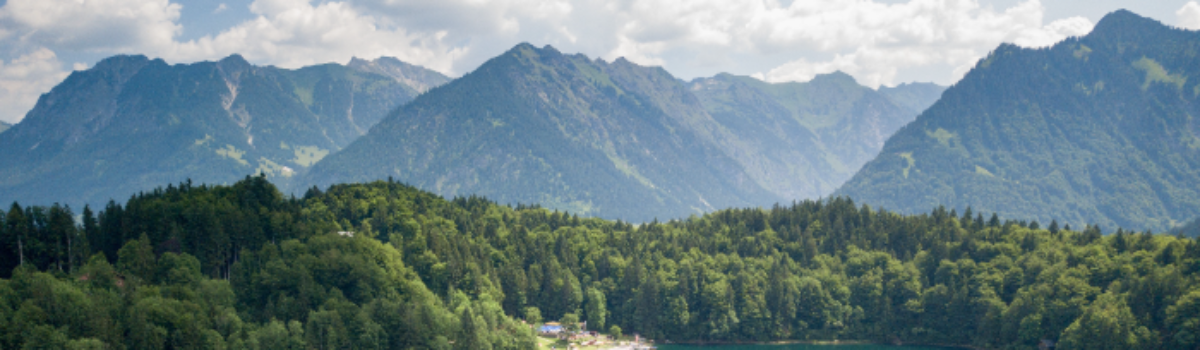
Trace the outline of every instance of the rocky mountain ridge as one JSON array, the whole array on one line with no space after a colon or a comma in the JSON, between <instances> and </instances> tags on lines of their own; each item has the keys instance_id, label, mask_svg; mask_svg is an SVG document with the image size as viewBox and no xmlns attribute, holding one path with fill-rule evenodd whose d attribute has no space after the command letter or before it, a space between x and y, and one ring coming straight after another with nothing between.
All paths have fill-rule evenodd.
<instances>
[{"instance_id":1,"label":"rocky mountain ridge","mask_svg":"<svg viewBox=\"0 0 1200 350\"><path fill-rule=\"evenodd\" d=\"M580 214L636 221L684 217L725 207L764 206L827 194L874 154L886 136L916 116L917 112L898 105L877 91L860 86L844 73L822 76L809 83L768 84L751 78L726 75L684 82L659 67L643 67L620 58L612 62L521 44L455 81L429 91L396 111L361 139L318 163L295 183L310 186L391 178L447 196L483 195L507 203L535 203Z\"/></svg>"},{"instance_id":2,"label":"rocky mountain ridge","mask_svg":"<svg viewBox=\"0 0 1200 350\"><path fill-rule=\"evenodd\" d=\"M190 179L198 183L230 183L251 174L265 173L281 184L330 153L341 149L377 123L387 112L415 97L420 90L449 80L429 70L408 80L425 81L412 87L401 83L400 75L381 75L374 72L398 66L410 70L393 59L358 61L357 66L374 67L365 71L336 64L312 66L294 70L254 66L237 54L219 61L171 65L161 60L138 56L113 56L84 71L77 71L42 97L22 121L0 136L0 202L18 201L29 204L63 203L76 205L102 203L112 199L121 200L137 192Z\"/></svg>"}]
</instances>

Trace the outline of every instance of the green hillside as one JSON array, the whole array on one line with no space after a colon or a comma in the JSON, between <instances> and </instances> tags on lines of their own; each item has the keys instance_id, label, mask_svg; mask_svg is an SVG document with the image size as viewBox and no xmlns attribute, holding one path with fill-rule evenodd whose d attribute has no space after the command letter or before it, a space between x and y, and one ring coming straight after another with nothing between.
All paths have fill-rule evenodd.
<instances>
[{"instance_id":1,"label":"green hillside","mask_svg":"<svg viewBox=\"0 0 1200 350\"><path fill-rule=\"evenodd\" d=\"M732 206L760 206L827 194L879 149L886 135L917 115L843 75L824 76L808 84L767 84L749 78L726 75L684 83L660 68L639 66L622 59L610 62L522 44L491 60L472 73L425 94L395 112L353 145L319 163L294 184L321 185L392 178L446 196L485 195L505 203L534 203L579 214L638 221L681 217Z\"/></svg>"},{"instance_id":2,"label":"green hillside","mask_svg":"<svg viewBox=\"0 0 1200 350\"><path fill-rule=\"evenodd\" d=\"M533 349L531 322L577 320L600 332L640 335L658 342L861 341L958 345L978 349L1033 349L1043 340L1057 341L1059 349L1196 349L1200 344L1199 244L1192 238L1122 232L1102 237L1099 229L1027 223L940 208L911 217L861 206L844 198L801 202L764 209L729 209L687 219L632 225L524 206L503 206L475 196L451 200L395 182L337 185L296 198L284 195L258 176L227 186L170 185L94 212L85 209L77 226L70 208L9 206L0 216L0 348L269 349Z\"/></svg>"},{"instance_id":3,"label":"green hillside","mask_svg":"<svg viewBox=\"0 0 1200 350\"><path fill-rule=\"evenodd\" d=\"M1200 215L1200 97L1200 33L1172 28L1125 10L1106 15L1088 36L1072 38L1045 49L1024 49L1011 45L1001 45L944 94L940 100L887 141L881 153L835 193L875 206L911 213L923 212L939 205L999 213L1002 217L1074 224L1097 223L1109 231L1119 227L1163 231Z\"/></svg>"},{"instance_id":4,"label":"green hillside","mask_svg":"<svg viewBox=\"0 0 1200 350\"><path fill-rule=\"evenodd\" d=\"M281 183L362 135L391 110L414 97L425 87L404 85L399 79L335 64L320 65L293 70L253 66L237 55L215 62L174 65L140 56L118 56L106 59L87 71L75 72L41 99L22 121L0 138L0 200L34 204L41 203L100 204L112 199L123 199L164 182L178 182L189 178L197 183L230 183L248 174L266 173ZM397 60L376 60L375 67L392 67ZM443 77L424 83L431 86L447 80Z\"/></svg>"}]
</instances>

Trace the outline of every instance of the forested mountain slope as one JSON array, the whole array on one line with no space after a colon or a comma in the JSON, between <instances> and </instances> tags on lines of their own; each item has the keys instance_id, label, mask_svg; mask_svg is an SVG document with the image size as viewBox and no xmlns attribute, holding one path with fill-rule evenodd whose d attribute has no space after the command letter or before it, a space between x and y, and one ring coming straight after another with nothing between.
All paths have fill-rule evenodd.
<instances>
[{"instance_id":1,"label":"forested mountain slope","mask_svg":"<svg viewBox=\"0 0 1200 350\"><path fill-rule=\"evenodd\" d=\"M326 191L310 191L301 199L285 197L262 178L250 178L231 186L169 186L108 207L97 214L85 209L77 226L68 208L11 206L0 214L0 347L174 348L289 349L353 348L532 349L531 328L514 320L586 319L589 329L641 334L644 338L682 342L737 342L787 340L870 340L886 343L956 344L989 349L1027 349L1055 339L1060 349L1196 349L1200 344L1199 244L1191 238L1121 232L1103 237L1096 227L1048 226L938 208L927 214L905 216L861 206L842 198L761 209L730 209L684 220L637 225L569 215L540 208L502 206L477 197L448 199L393 182L333 186Z\"/></svg>"},{"instance_id":2,"label":"forested mountain slope","mask_svg":"<svg viewBox=\"0 0 1200 350\"><path fill-rule=\"evenodd\" d=\"M535 203L580 214L637 221L685 216L732 206L758 206L827 194L878 149L886 135L915 116L916 112L895 105L892 101L842 75L823 77L809 84L767 84L743 77L721 76L684 83L660 68L639 66L622 59L611 62L521 44L454 82L428 92L384 120L359 141L318 163L295 184L309 186L390 178L447 196L479 194L508 203Z\"/></svg>"},{"instance_id":3,"label":"forested mountain slope","mask_svg":"<svg viewBox=\"0 0 1200 350\"><path fill-rule=\"evenodd\" d=\"M998 212L1003 217L1048 222L1052 219L1077 225L1094 222L1111 231L1117 227L1163 231L1200 215L1200 114L1200 33L1172 28L1125 10L1105 16L1088 36L1072 38L1045 49L1025 49L1010 45L1000 46L943 95L939 101L889 139L878 156L835 193L877 206L908 213L924 212L938 205Z\"/></svg>"},{"instance_id":4,"label":"forested mountain slope","mask_svg":"<svg viewBox=\"0 0 1200 350\"><path fill-rule=\"evenodd\" d=\"M390 69L414 69L395 60L355 61L365 71L331 63L294 70L253 66L237 55L215 62L174 65L140 56L118 56L105 59L89 70L75 72L39 100L23 121L0 136L0 201L17 201L28 204L70 203L78 207L84 203L101 204L113 198L120 200L165 182L178 182L189 178L198 183L231 183L248 174L264 172L281 182L359 137L391 110L416 96L422 90L447 80L431 70L408 78L400 74L380 75ZM405 79L422 82L410 86Z\"/></svg>"}]
</instances>

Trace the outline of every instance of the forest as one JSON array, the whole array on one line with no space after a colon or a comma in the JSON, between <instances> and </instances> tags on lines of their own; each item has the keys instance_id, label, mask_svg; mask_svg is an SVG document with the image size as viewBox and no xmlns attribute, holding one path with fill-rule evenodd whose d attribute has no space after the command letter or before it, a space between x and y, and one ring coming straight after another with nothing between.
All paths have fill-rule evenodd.
<instances>
[{"instance_id":1,"label":"forest","mask_svg":"<svg viewBox=\"0 0 1200 350\"><path fill-rule=\"evenodd\" d=\"M640 335L662 342L718 343L832 339L969 346L990 349L1031 349L1048 339L1063 349L1194 349L1200 346L1200 247L1193 238L1121 230L1105 236L1096 225L1080 228L1000 218L995 214L934 208L927 214L901 215L840 198L798 202L766 208L728 209L700 216L639 224L580 217L531 205L503 205L478 197L446 199L391 180L309 189L301 199L284 195L260 175L229 186L179 184L136 195L124 203L111 202L96 213L86 206L78 216L71 208L12 205L0 213L0 349L530 349L536 346L531 324L560 319L586 320L588 329Z\"/></svg>"}]
</instances>

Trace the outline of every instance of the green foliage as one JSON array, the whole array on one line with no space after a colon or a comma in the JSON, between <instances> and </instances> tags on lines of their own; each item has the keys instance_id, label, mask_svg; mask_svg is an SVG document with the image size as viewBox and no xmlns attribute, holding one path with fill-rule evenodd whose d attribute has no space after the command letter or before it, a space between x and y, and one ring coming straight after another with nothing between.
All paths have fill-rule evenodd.
<instances>
[{"instance_id":1,"label":"green foliage","mask_svg":"<svg viewBox=\"0 0 1200 350\"><path fill-rule=\"evenodd\" d=\"M852 339L965 345L982 348L1032 348L1043 340L1058 340L1064 348L1194 348L1198 340L1200 242L1179 236L1121 232L1105 237L1092 225L1079 232L1050 223L1051 231L967 209L962 214L942 208L909 217L860 205L842 197L763 209L729 209L698 217L637 225L575 216L534 207L504 206L475 196L450 200L394 182L334 186L299 199L282 197L264 178L250 178L228 187L174 187L150 192L100 212L94 237L79 237L83 225L66 228L75 240L101 243L89 259L54 259L57 249L29 248L24 265L16 265L0 283L0 347L17 349L45 344L56 347L265 349L269 348L526 349L537 347L531 326L516 320L560 319L566 327L586 319L590 329L634 333L656 340L719 342ZM47 208L15 206L0 223L0 239L13 242L14 232L30 247L54 246L36 220ZM217 228L242 230L222 239ZM111 266L104 249L113 249L117 267ZM219 214L189 217L189 210ZM18 255L6 244L0 256Z\"/></svg>"},{"instance_id":2,"label":"green foliage","mask_svg":"<svg viewBox=\"0 0 1200 350\"><path fill-rule=\"evenodd\" d=\"M1096 223L1110 232L1119 227L1164 231L1200 216L1200 148L1195 147L1200 133L1200 124L1194 116L1200 83L1188 78L1200 75L1196 63L1200 34L1167 26L1124 10L1106 16L1089 35L1065 40L1047 49L1029 49L1003 44L942 95L942 99L889 139L879 154L833 194L908 214L922 213L940 204L959 210L970 206L1005 217L1046 222L1053 220L1076 227Z\"/></svg>"},{"instance_id":3,"label":"green foliage","mask_svg":"<svg viewBox=\"0 0 1200 350\"><path fill-rule=\"evenodd\" d=\"M123 246L118 253L117 267L123 274L127 275L135 276L142 279L151 280L154 278L157 267L156 258L147 236L144 233L140 239L130 241Z\"/></svg>"},{"instance_id":4,"label":"green foliage","mask_svg":"<svg viewBox=\"0 0 1200 350\"><path fill-rule=\"evenodd\" d=\"M528 324L535 325L542 323L542 319L540 310L534 306L529 306L524 308L522 314L525 320Z\"/></svg>"},{"instance_id":5,"label":"green foliage","mask_svg":"<svg viewBox=\"0 0 1200 350\"><path fill-rule=\"evenodd\" d=\"M1133 67L1140 70L1144 71L1146 75L1145 80L1142 86L1142 90L1148 89L1151 83L1160 83L1173 85L1179 90L1186 83L1187 77L1177 74L1170 74L1157 62L1152 59L1143 57L1132 63Z\"/></svg>"},{"instance_id":6,"label":"green foliage","mask_svg":"<svg viewBox=\"0 0 1200 350\"><path fill-rule=\"evenodd\" d=\"M606 319L608 315L607 306L607 302L603 292L598 289L590 286L587 290L587 298L585 310L586 319L589 329L603 330L606 323Z\"/></svg>"},{"instance_id":7,"label":"green foliage","mask_svg":"<svg viewBox=\"0 0 1200 350\"><path fill-rule=\"evenodd\" d=\"M567 313L562 316L559 321L566 330L571 331L577 331L580 329L579 322L580 324L580 319L577 314L573 313Z\"/></svg>"},{"instance_id":8,"label":"green foliage","mask_svg":"<svg viewBox=\"0 0 1200 350\"><path fill-rule=\"evenodd\" d=\"M1064 349L1141 349L1148 348L1152 340L1149 330L1139 324L1124 300L1110 293L1103 294L1085 310L1082 315L1069 326L1063 333L1061 342L1059 346Z\"/></svg>"}]
</instances>

